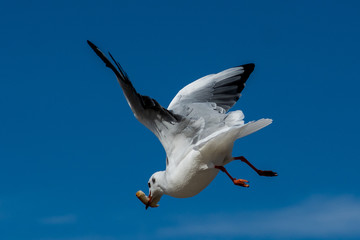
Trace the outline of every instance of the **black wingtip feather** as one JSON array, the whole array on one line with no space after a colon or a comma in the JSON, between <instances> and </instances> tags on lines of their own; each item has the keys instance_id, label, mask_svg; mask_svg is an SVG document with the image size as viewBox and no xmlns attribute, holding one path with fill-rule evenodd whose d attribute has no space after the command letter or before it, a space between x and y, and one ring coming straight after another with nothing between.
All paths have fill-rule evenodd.
<instances>
[{"instance_id":1,"label":"black wingtip feather","mask_svg":"<svg viewBox=\"0 0 360 240\"><path fill-rule=\"evenodd\" d=\"M96 45L91 42L92 41L87 40L88 45L92 48L95 53L99 56L106 65L108 67L113 68L113 66L111 62L109 60L104 54Z\"/></svg>"},{"instance_id":2,"label":"black wingtip feather","mask_svg":"<svg viewBox=\"0 0 360 240\"><path fill-rule=\"evenodd\" d=\"M245 84L248 79L250 75L253 71L255 67L255 64L253 63L248 63L250 64L245 64L240 66L243 67L244 71L241 75L241 78L239 83L238 84L238 90L237 88L238 93L241 93L243 90L245 86Z\"/></svg>"},{"instance_id":3,"label":"black wingtip feather","mask_svg":"<svg viewBox=\"0 0 360 240\"><path fill-rule=\"evenodd\" d=\"M254 63L247 63L249 64L245 64L242 66L247 67L254 69L255 65Z\"/></svg>"},{"instance_id":4,"label":"black wingtip feather","mask_svg":"<svg viewBox=\"0 0 360 240\"><path fill-rule=\"evenodd\" d=\"M112 53L108 52L109 55L113 61L116 65L120 73L121 74L124 81L129 82L129 79L127 74L123 69L121 65L117 62L111 54Z\"/></svg>"},{"instance_id":5,"label":"black wingtip feather","mask_svg":"<svg viewBox=\"0 0 360 240\"><path fill-rule=\"evenodd\" d=\"M244 71L249 73L249 75L252 73L255 67L255 64L254 63L251 63L247 64L241 65L244 69Z\"/></svg>"},{"instance_id":6,"label":"black wingtip feather","mask_svg":"<svg viewBox=\"0 0 360 240\"><path fill-rule=\"evenodd\" d=\"M244 84L245 84L245 83L249 77L250 75L253 71L255 67L255 64L251 63L247 64L242 65L243 69L244 67L244 73L242 75L242 80ZM240 91L242 91L244 87L245 86L243 86Z\"/></svg>"},{"instance_id":7,"label":"black wingtip feather","mask_svg":"<svg viewBox=\"0 0 360 240\"><path fill-rule=\"evenodd\" d=\"M115 67L100 49L94 44L91 41L87 40L87 42L89 45L98 56L100 57L107 67L109 67L116 75L119 79L119 81L122 81L127 83L128 85L130 82L126 73L121 66L113 57L109 51L109 54L111 58L117 67L118 69L118 71Z\"/></svg>"},{"instance_id":8,"label":"black wingtip feather","mask_svg":"<svg viewBox=\"0 0 360 240\"><path fill-rule=\"evenodd\" d=\"M87 40L88 46L89 44L92 49L97 48L91 41Z\"/></svg>"}]
</instances>

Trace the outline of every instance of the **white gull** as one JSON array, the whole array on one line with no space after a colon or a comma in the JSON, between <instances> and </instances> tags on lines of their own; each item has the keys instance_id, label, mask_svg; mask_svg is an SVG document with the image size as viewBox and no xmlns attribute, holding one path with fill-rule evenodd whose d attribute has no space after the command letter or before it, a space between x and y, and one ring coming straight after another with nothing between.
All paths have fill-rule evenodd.
<instances>
[{"instance_id":1,"label":"white gull","mask_svg":"<svg viewBox=\"0 0 360 240\"><path fill-rule=\"evenodd\" d=\"M136 118L156 135L162 144L166 152L166 170L154 173L148 181L149 193L146 207L157 207L161 197L165 194L177 198L185 198L194 196L207 187L216 176L220 170L226 173L234 184L239 186L248 187L248 181L234 178L228 173L224 166L234 160L240 160L246 163L261 176L277 176L276 172L259 170L243 157L233 157L232 152L234 141L257 131L271 123L272 119L262 119L244 124L244 114L240 110L227 112L238 100L248 78L254 69L254 63L247 64L225 70L219 73L208 75L193 82L181 89L171 102L166 110L157 101L147 96L140 95L134 88L127 75L118 62L109 54L117 68L108 59L94 44L88 41L89 45L102 60L115 74L128 103Z\"/></svg>"}]
</instances>

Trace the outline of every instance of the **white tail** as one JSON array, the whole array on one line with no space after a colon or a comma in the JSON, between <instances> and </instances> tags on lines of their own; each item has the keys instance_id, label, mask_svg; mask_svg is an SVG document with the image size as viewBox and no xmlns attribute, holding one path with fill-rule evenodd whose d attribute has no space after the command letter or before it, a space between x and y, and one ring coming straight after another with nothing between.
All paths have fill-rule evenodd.
<instances>
[{"instance_id":1,"label":"white tail","mask_svg":"<svg viewBox=\"0 0 360 240\"><path fill-rule=\"evenodd\" d=\"M239 138L241 138L253 133L267 126L272 123L272 119L261 119L259 120L250 122L246 124L242 127L240 128L238 133L236 137Z\"/></svg>"}]
</instances>

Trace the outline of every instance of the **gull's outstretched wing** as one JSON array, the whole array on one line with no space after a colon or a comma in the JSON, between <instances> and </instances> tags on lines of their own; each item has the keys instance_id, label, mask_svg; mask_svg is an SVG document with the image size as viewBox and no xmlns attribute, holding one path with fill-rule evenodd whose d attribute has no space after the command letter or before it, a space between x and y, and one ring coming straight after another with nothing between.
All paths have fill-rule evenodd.
<instances>
[{"instance_id":1,"label":"gull's outstretched wing","mask_svg":"<svg viewBox=\"0 0 360 240\"><path fill-rule=\"evenodd\" d=\"M117 68L113 65L105 55L91 42L87 41L90 46L106 65L109 68L114 72L121 87L128 103L132 110L135 116L139 121L153 132L160 140L163 143L162 139L164 135L166 135L169 128L170 128L176 124L180 117L172 113L166 109L161 106L157 101L147 96L140 95L135 89L129 79L127 75L118 62L109 54L111 58L114 62L116 64Z\"/></svg>"},{"instance_id":2,"label":"gull's outstretched wing","mask_svg":"<svg viewBox=\"0 0 360 240\"><path fill-rule=\"evenodd\" d=\"M255 65L251 63L225 70L216 74L207 75L189 84L180 90L169 105L168 109L175 109L182 105L187 105L193 103L200 103L205 102L216 103L217 106L227 111L236 103L239 98L241 93L245 86L246 81L254 69Z\"/></svg>"}]
</instances>

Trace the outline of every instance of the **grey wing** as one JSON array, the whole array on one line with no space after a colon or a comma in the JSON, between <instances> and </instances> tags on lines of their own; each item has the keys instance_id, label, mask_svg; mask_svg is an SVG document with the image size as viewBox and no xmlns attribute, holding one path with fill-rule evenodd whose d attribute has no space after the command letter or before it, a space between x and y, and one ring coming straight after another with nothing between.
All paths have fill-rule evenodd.
<instances>
[{"instance_id":1,"label":"grey wing","mask_svg":"<svg viewBox=\"0 0 360 240\"><path fill-rule=\"evenodd\" d=\"M118 68L113 65L105 55L91 42L87 41L90 46L106 65L109 68L114 72L121 87L128 103L133 112L135 116L139 121L153 132L160 140L163 144L162 137L167 134L168 129L175 125L175 124L179 119L180 116L176 115L164 108L155 100L147 96L144 96L138 93L137 92L130 81L127 75L118 62L109 54L112 59Z\"/></svg>"},{"instance_id":2,"label":"grey wing","mask_svg":"<svg viewBox=\"0 0 360 240\"><path fill-rule=\"evenodd\" d=\"M168 106L168 110L175 109L180 105L187 105L193 103L198 103L207 102L216 103L216 105L224 110L224 112L228 111L238 100L248 78L254 69L255 65L251 63L225 70L216 74L208 75L193 82L181 89Z\"/></svg>"}]
</instances>

